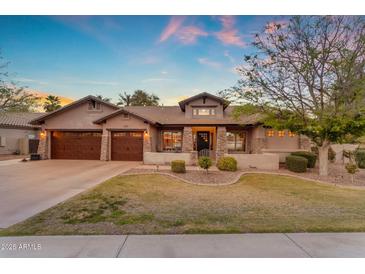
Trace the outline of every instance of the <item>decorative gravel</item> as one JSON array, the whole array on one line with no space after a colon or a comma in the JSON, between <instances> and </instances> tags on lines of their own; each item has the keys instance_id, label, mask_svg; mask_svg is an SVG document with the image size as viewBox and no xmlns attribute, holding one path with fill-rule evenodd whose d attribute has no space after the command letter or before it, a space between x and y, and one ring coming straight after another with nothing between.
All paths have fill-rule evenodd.
<instances>
[{"instance_id":1,"label":"decorative gravel","mask_svg":"<svg viewBox=\"0 0 365 274\"><path fill-rule=\"evenodd\" d=\"M208 171L208 174L204 171L197 171L187 170L186 173L175 173L169 170L164 170L160 171L141 169L132 169L122 174L137 174L154 173L159 174L157 173L168 174L180 178L185 181L196 184L216 185L225 184L230 184L236 182L240 176L240 172L216 171Z\"/></svg>"}]
</instances>

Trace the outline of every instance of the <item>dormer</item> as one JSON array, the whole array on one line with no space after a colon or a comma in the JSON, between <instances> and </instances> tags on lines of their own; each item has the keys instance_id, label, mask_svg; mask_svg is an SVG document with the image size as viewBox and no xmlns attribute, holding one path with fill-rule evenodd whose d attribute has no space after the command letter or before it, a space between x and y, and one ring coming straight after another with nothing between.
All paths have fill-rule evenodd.
<instances>
[{"instance_id":1,"label":"dormer","mask_svg":"<svg viewBox=\"0 0 365 274\"><path fill-rule=\"evenodd\" d=\"M230 104L222 98L216 96L205 92L191 97L179 102L179 105L182 111L185 112L185 117L189 119L222 119L225 108Z\"/></svg>"}]
</instances>

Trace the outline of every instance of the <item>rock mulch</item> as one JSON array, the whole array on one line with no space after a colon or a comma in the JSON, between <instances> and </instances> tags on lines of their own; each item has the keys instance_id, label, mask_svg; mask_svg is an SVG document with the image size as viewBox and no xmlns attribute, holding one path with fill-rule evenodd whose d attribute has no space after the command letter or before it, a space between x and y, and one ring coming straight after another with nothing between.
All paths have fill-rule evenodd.
<instances>
[{"instance_id":1,"label":"rock mulch","mask_svg":"<svg viewBox=\"0 0 365 274\"><path fill-rule=\"evenodd\" d=\"M251 169L240 170L235 172L220 171L215 168L207 173L206 172L195 167L187 168L186 173L174 173L166 167L160 167L157 171L156 167L151 166L147 167L146 166L129 170L123 174L125 175L130 174L163 174L175 177L189 183L207 185L227 185L235 183L244 173L265 173L287 175L294 176L299 178L313 180L337 185L350 186L365 187L365 170L361 169L354 177L354 182L352 182L351 177L346 171L343 165L339 164L329 164L329 175L324 177L318 175L318 168L311 169L304 173L298 173L292 172L282 167L278 171Z\"/></svg>"}]
</instances>

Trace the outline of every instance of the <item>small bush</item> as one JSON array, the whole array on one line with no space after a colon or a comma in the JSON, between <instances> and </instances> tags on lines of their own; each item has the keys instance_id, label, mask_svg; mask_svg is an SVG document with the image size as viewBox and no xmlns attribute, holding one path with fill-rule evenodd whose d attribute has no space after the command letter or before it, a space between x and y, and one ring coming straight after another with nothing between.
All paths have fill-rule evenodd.
<instances>
[{"instance_id":1,"label":"small bush","mask_svg":"<svg viewBox=\"0 0 365 274\"><path fill-rule=\"evenodd\" d=\"M316 163L317 157L315 153L307 151L299 151L291 153L291 155L296 156L300 156L306 158L308 161L307 168L314 168Z\"/></svg>"},{"instance_id":2,"label":"small bush","mask_svg":"<svg viewBox=\"0 0 365 274\"><path fill-rule=\"evenodd\" d=\"M289 170L295 172L306 172L308 164L308 160L305 158L301 156L297 156L291 155L286 157L286 166L288 169Z\"/></svg>"},{"instance_id":3,"label":"small bush","mask_svg":"<svg viewBox=\"0 0 365 274\"><path fill-rule=\"evenodd\" d=\"M222 157L218 160L217 164L217 168L220 170L227 171L236 171L237 169L237 162L235 158L231 157Z\"/></svg>"},{"instance_id":4,"label":"small bush","mask_svg":"<svg viewBox=\"0 0 365 274\"><path fill-rule=\"evenodd\" d=\"M212 165L212 159L211 161L210 157L202 156L204 157L200 157L198 161L199 166L204 169L208 172L208 170Z\"/></svg>"},{"instance_id":5,"label":"small bush","mask_svg":"<svg viewBox=\"0 0 365 274\"><path fill-rule=\"evenodd\" d=\"M355 159L357 164L359 168L364 169L365 167L365 149L357 149L355 153Z\"/></svg>"},{"instance_id":6,"label":"small bush","mask_svg":"<svg viewBox=\"0 0 365 274\"><path fill-rule=\"evenodd\" d=\"M185 173L186 171L185 165L185 161L183 160L175 160L171 162L171 171L177 173Z\"/></svg>"}]
</instances>

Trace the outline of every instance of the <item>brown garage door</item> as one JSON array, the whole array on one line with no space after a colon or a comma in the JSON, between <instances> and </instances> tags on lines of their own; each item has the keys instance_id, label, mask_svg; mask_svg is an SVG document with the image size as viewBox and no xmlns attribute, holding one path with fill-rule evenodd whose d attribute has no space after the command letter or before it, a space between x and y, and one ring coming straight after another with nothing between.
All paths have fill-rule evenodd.
<instances>
[{"instance_id":1,"label":"brown garage door","mask_svg":"<svg viewBox=\"0 0 365 274\"><path fill-rule=\"evenodd\" d=\"M51 159L74 159L95 160L100 160L101 142L101 132L74 132L60 131L52 132L51 145Z\"/></svg>"},{"instance_id":2,"label":"brown garage door","mask_svg":"<svg viewBox=\"0 0 365 274\"><path fill-rule=\"evenodd\" d=\"M111 155L111 160L128 161L143 161L143 132L112 132Z\"/></svg>"}]
</instances>

